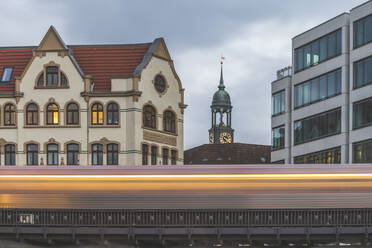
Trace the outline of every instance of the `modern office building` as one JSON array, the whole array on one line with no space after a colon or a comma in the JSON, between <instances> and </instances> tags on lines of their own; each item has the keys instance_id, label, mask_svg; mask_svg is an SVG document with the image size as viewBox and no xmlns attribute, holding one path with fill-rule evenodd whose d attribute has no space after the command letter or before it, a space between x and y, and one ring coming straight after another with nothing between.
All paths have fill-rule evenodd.
<instances>
[{"instance_id":1,"label":"modern office building","mask_svg":"<svg viewBox=\"0 0 372 248\"><path fill-rule=\"evenodd\" d=\"M271 159L272 163L372 163L372 0L354 8L348 13L341 14L303 33L296 36L292 39L292 59L293 67L287 67L277 72L277 79L272 84L272 146Z\"/></svg>"},{"instance_id":2,"label":"modern office building","mask_svg":"<svg viewBox=\"0 0 372 248\"><path fill-rule=\"evenodd\" d=\"M163 39L159 38L150 43L136 44L92 45L77 45L67 46L54 28L50 27L40 44L34 47L0 47L0 165L38 166L42 165L130 165L183 164L183 114L186 106L183 101L184 90L175 70L173 62Z\"/></svg>"}]
</instances>

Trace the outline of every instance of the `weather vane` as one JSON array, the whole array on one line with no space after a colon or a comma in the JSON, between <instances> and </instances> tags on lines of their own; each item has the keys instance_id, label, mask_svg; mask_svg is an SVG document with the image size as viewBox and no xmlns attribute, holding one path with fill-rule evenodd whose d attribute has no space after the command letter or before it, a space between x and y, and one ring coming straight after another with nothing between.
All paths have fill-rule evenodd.
<instances>
[{"instance_id":1,"label":"weather vane","mask_svg":"<svg viewBox=\"0 0 372 248\"><path fill-rule=\"evenodd\" d=\"M225 58L222 54L221 57L221 64L223 64L223 60L225 60Z\"/></svg>"}]
</instances>

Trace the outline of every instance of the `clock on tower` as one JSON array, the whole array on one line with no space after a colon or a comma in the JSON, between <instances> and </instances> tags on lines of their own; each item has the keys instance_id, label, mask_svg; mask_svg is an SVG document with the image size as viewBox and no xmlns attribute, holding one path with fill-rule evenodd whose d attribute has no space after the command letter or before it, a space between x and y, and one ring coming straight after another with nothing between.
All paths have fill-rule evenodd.
<instances>
[{"instance_id":1,"label":"clock on tower","mask_svg":"<svg viewBox=\"0 0 372 248\"><path fill-rule=\"evenodd\" d=\"M221 67L220 82L218 87L218 91L214 92L211 108L211 115L212 113L211 122L211 127L209 130L209 144L220 144L233 143L234 131L231 127L231 119L232 107L229 94L225 89L223 77L223 63L221 60Z\"/></svg>"}]
</instances>

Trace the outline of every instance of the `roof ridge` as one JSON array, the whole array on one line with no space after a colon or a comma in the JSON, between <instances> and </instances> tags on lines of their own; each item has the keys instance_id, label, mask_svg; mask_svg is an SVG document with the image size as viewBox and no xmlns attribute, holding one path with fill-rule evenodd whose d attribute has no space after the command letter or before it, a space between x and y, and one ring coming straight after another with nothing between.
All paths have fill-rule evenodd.
<instances>
[{"instance_id":1,"label":"roof ridge","mask_svg":"<svg viewBox=\"0 0 372 248\"><path fill-rule=\"evenodd\" d=\"M150 45L153 43L151 42L147 42L145 43L134 43L118 44L88 44L72 45L67 45L68 48L87 47L98 47L115 46L137 46L146 45Z\"/></svg>"}]
</instances>

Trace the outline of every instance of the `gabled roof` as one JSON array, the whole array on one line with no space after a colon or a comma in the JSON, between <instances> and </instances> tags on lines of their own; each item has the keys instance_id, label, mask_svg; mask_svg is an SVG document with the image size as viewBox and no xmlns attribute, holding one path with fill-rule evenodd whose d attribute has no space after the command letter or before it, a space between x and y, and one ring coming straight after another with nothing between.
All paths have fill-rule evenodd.
<instances>
[{"instance_id":1,"label":"gabled roof","mask_svg":"<svg viewBox=\"0 0 372 248\"><path fill-rule=\"evenodd\" d=\"M142 71L150 61L151 57L158 51L160 46L164 51L162 46L166 46L162 38L155 39L152 43L130 44L100 45L75 45L67 46L63 41L53 26L51 26L45 36L37 47L0 47L0 77L4 67L13 67L14 69L10 84L0 84L0 93L10 93L15 91L15 77L20 77L33 57L33 52L62 51L68 51L69 56L81 75L90 75L94 84L93 92L109 92L111 89L111 77L125 77L140 76Z\"/></svg>"}]
</instances>

